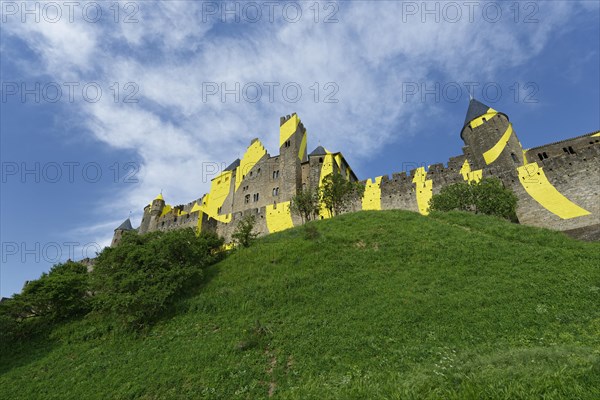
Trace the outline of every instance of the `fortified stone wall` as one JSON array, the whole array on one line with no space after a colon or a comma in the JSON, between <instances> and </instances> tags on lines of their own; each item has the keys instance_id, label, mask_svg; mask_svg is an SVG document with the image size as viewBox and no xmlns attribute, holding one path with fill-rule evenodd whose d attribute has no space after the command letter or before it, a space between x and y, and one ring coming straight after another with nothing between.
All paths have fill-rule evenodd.
<instances>
[{"instance_id":1,"label":"fortified stone wall","mask_svg":"<svg viewBox=\"0 0 600 400\"><path fill-rule=\"evenodd\" d=\"M449 184L498 176L519 198L517 213L520 223L570 232L581 237L600 239L600 132L594 132L570 139L524 150L507 116L477 101L472 99L460 136L464 141L463 154L450 158L446 166L439 164L418 167L406 172L395 173L361 181L366 186L363 198L351 205L349 211L402 209L427 214L431 197ZM297 115L293 114L280 119L280 155L271 157L258 139L253 139L242 159L238 159L212 180L210 192L193 202L173 207L166 204L161 194L146 207L138 233L160 230L164 231L189 227L202 231L214 230L229 242L239 220L248 215L255 215L256 231L261 234L276 232L301 224L301 218L290 212L290 201L301 189L319 187L324 177L331 173L339 173L351 181L358 180L341 153L332 153L319 146L308 155L306 150L307 132ZM127 220L115 232L113 245L117 244L125 230L133 229ZM322 207L319 218L330 217Z\"/></svg>"}]
</instances>

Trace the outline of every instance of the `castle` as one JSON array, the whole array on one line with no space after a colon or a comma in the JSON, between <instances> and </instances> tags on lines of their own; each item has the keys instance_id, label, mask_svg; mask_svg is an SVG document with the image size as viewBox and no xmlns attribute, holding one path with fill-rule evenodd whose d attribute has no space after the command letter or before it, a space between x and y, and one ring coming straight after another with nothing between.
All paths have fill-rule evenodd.
<instances>
[{"instance_id":1,"label":"castle","mask_svg":"<svg viewBox=\"0 0 600 400\"><path fill-rule=\"evenodd\" d=\"M352 211L399 209L415 211L427 215L429 199L446 185L463 181L478 181L486 177L497 177L518 196L517 215L520 223L562 231L579 238L591 240L600 240L600 131L529 149L523 149L507 115L472 98L460 136L464 143L463 154L449 159L447 165L437 164L387 176L381 176L363 181L365 188L362 200L353 205ZM187 204L174 206L167 204L161 193L145 207L141 224L136 230L141 234L158 230L169 230L191 227L201 231L214 231L229 241L238 221L246 214L256 215L255 231L264 234L276 232L301 224L301 218L290 212L290 200L305 187L320 187L323 178L334 171L351 181L358 181L356 176L341 153L328 151L320 146L307 155L307 132L297 114L280 118L280 144L279 155L271 156L258 139L253 139L242 158L236 160L211 181L210 193ZM124 232L134 229L128 219L115 230L112 246L116 246ZM328 214L322 212L320 218L327 218Z\"/></svg>"}]
</instances>

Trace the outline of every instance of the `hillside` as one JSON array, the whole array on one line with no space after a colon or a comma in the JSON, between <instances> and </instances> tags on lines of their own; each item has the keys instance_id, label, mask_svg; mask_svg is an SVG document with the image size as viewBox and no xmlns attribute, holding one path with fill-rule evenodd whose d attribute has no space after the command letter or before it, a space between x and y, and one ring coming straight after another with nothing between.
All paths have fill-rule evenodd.
<instances>
[{"instance_id":1,"label":"hillside","mask_svg":"<svg viewBox=\"0 0 600 400\"><path fill-rule=\"evenodd\" d=\"M144 336L116 334L107 323L89 318L56 328L49 340L38 339L21 347L2 348L0 364L0 399L93 399L284 398L288 399L447 398L600 398L600 243L577 242L560 233L507 223L490 217L454 213L423 216L402 210L348 214L334 219L310 223L319 234L309 239L303 226L259 239L255 246L235 253L207 270L207 281L195 294L180 301L171 317L164 319Z\"/></svg>"}]
</instances>

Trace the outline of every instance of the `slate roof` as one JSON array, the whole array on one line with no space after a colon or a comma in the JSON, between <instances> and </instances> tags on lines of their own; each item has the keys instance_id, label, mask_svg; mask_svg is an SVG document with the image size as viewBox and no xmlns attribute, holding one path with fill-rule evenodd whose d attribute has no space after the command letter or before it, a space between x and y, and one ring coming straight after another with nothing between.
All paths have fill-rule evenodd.
<instances>
[{"instance_id":1,"label":"slate roof","mask_svg":"<svg viewBox=\"0 0 600 400\"><path fill-rule=\"evenodd\" d=\"M130 219L128 217L119 227L114 230L121 230L126 231L133 230Z\"/></svg>"},{"instance_id":2,"label":"slate roof","mask_svg":"<svg viewBox=\"0 0 600 400\"><path fill-rule=\"evenodd\" d=\"M231 171L238 167L240 164L240 159L238 158L227 167L224 171Z\"/></svg>"},{"instance_id":3,"label":"slate roof","mask_svg":"<svg viewBox=\"0 0 600 400\"><path fill-rule=\"evenodd\" d=\"M487 113L487 112L490 107L482 103L475 99L470 99L469 105L465 120L463 127L470 123L474 119L483 115Z\"/></svg>"},{"instance_id":4,"label":"slate roof","mask_svg":"<svg viewBox=\"0 0 600 400\"><path fill-rule=\"evenodd\" d=\"M321 146L319 146L313 150L309 155L310 156L326 155L327 153L325 149Z\"/></svg>"}]
</instances>

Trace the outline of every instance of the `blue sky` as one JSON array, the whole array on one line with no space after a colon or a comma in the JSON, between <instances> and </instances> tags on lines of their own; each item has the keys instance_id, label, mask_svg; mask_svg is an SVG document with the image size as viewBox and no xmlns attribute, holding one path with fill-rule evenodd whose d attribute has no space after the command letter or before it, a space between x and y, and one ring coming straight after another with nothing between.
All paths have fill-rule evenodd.
<instances>
[{"instance_id":1,"label":"blue sky","mask_svg":"<svg viewBox=\"0 0 600 400\"><path fill-rule=\"evenodd\" d=\"M475 2L472 9L449 2L415 2L388 1L314 2L285 2L271 8L264 2L120 2L78 3L70 9L60 1L54 9L36 1L28 4L29 15L20 1L1 3L0 47L2 184L1 189L1 243L0 295L5 297L19 291L26 280L35 279L55 262L72 256L77 259L109 243L114 228L132 213L133 224L138 225L143 207L161 190L169 204L183 204L198 198L208 190L212 171L240 157L252 138L259 137L272 155L277 153L279 116L297 111L309 132L309 151L320 144L331 150L342 151L361 180L443 161L461 153L460 133L469 99L468 85L477 99L508 114L524 147L531 147L600 129L600 10L597 1ZM222 84L230 92L222 99ZM299 87L303 96L295 99Z\"/></svg>"}]
</instances>

